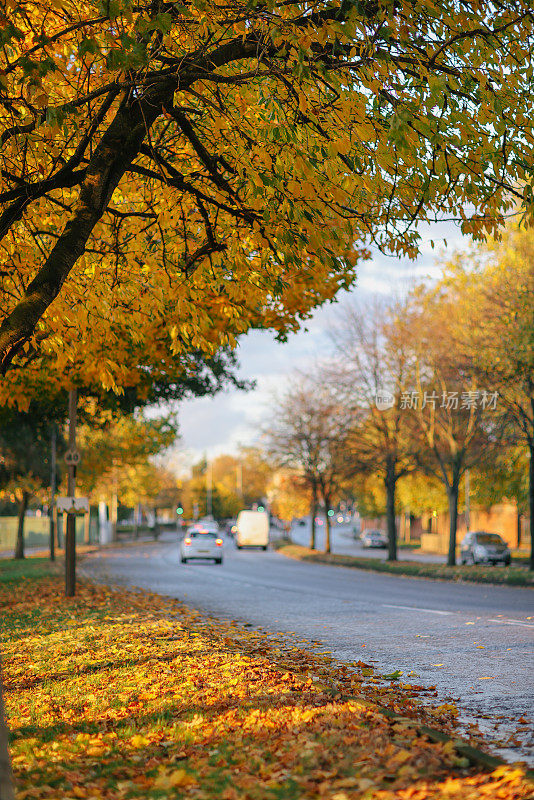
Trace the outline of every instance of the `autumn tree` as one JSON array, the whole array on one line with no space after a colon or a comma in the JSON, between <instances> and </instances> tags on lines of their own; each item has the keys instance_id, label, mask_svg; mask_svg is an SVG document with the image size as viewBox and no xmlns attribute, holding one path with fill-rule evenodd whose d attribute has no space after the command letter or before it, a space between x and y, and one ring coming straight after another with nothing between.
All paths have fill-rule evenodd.
<instances>
[{"instance_id":1,"label":"autumn tree","mask_svg":"<svg viewBox=\"0 0 534 800\"><path fill-rule=\"evenodd\" d=\"M407 313L397 320L398 334L407 344L413 364L413 386L403 394L402 405L405 414L412 422L411 435L418 466L441 481L448 497L449 531L448 565L456 565L456 538L460 481L466 470L492 456L499 448L503 433L498 414L493 413L496 399L486 386L481 386L471 357L460 346L458 332L465 321L460 309L459 288L438 283L436 287L416 289L412 295L410 308Z\"/></svg>"},{"instance_id":2,"label":"autumn tree","mask_svg":"<svg viewBox=\"0 0 534 800\"><path fill-rule=\"evenodd\" d=\"M270 506L272 513L281 519L289 522L296 517L302 517L308 513L311 507L310 484L299 471L284 468L274 471L269 489ZM316 545L313 536L310 544L312 548Z\"/></svg>"},{"instance_id":3,"label":"autumn tree","mask_svg":"<svg viewBox=\"0 0 534 800\"><path fill-rule=\"evenodd\" d=\"M384 2L253 3L236 1L224 6L198 0L135 5L126 0L101 5L94 0L68 0L52 4L26 0L11 6L9 23L4 26L0 66L2 173L0 228L2 259L0 363L4 374L14 362L30 371L38 368L41 355L52 356L58 380L76 373L85 384L97 380L112 389L134 384L144 378L144 342L152 343L152 361L162 368L196 348L211 355L251 327L271 327L284 335L315 307L354 280L354 267L372 241L385 251L416 256L419 245L416 223L445 216L459 220L463 231L479 237L498 228L513 203L531 213L532 97L530 65L534 23L530 0L458 4L456 0ZM4 379L3 401L17 391L17 376Z\"/></svg>"},{"instance_id":4,"label":"autumn tree","mask_svg":"<svg viewBox=\"0 0 534 800\"><path fill-rule=\"evenodd\" d=\"M24 558L24 525L26 512L32 496L41 494L50 484L51 473L50 452L51 433L54 426L58 432L59 452L63 450L63 439L61 435L61 426L64 409L55 405L50 399L42 398L32 402L26 412L14 408L0 407L0 490L7 490L15 494L19 505L16 543L14 557L18 559Z\"/></svg>"},{"instance_id":5,"label":"autumn tree","mask_svg":"<svg viewBox=\"0 0 534 800\"><path fill-rule=\"evenodd\" d=\"M82 456L81 466L78 471L77 479L83 492L95 500L105 500L110 506L113 538L116 534L118 500L133 505L156 498L167 481L166 472L153 462L153 458L167 449L176 440L177 430L173 417L146 418L139 413L132 415L122 415L101 413L92 425L86 423L80 427L78 441Z\"/></svg>"},{"instance_id":6,"label":"autumn tree","mask_svg":"<svg viewBox=\"0 0 534 800\"><path fill-rule=\"evenodd\" d=\"M225 490L226 494L234 496L237 500L239 510L250 507L255 503L265 502L268 487L272 472L272 467L265 455L259 448L252 446L240 446L237 452L233 455L223 454L213 459L212 464L212 476L214 484ZM235 515L230 513L223 516L231 516Z\"/></svg>"},{"instance_id":7,"label":"autumn tree","mask_svg":"<svg viewBox=\"0 0 534 800\"><path fill-rule=\"evenodd\" d=\"M397 481L414 467L413 447L407 414L402 408L401 397L410 381L412 361L405 340L395 325L395 318L405 310L401 303L388 305L376 298L372 302L364 306L347 307L330 332L334 347L335 360L329 369L330 381L335 384L344 404L353 411L354 424L347 438L345 466L346 474L349 479L359 472L368 475L377 475L384 483L388 539L388 560L397 560L396 499Z\"/></svg>"},{"instance_id":8,"label":"autumn tree","mask_svg":"<svg viewBox=\"0 0 534 800\"><path fill-rule=\"evenodd\" d=\"M275 404L272 417L265 431L266 445L269 453L281 467L291 468L299 473L308 484L311 498L310 510L311 524L310 548L315 549L315 516L319 498L323 500L325 507L326 539L324 552L331 552L330 538L331 530L330 517L327 513L333 502L341 482L344 464L344 443L352 417L351 410L346 408L320 375L301 376Z\"/></svg>"},{"instance_id":9,"label":"autumn tree","mask_svg":"<svg viewBox=\"0 0 534 800\"><path fill-rule=\"evenodd\" d=\"M530 517L531 543L531 568L534 569L534 294L534 237L531 230L509 228L501 242L490 242L488 246L461 256L448 266L445 282L457 288L464 325L459 332L458 339L463 350L470 358L479 381L498 395L499 410L504 413L504 424L514 427L516 443L522 443L528 453L529 469L527 505ZM516 486L520 496L520 487Z\"/></svg>"}]
</instances>

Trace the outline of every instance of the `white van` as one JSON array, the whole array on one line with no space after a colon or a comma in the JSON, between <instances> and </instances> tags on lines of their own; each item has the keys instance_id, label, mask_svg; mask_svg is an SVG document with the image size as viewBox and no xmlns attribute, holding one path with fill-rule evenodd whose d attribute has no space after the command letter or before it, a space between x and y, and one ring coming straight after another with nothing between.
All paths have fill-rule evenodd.
<instances>
[{"instance_id":1,"label":"white van","mask_svg":"<svg viewBox=\"0 0 534 800\"><path fill-rule=\"evenodd\" d=\"M261 547L266 551L269 541L269 515L262 511L244 510L239 513L236 524L237 529L235 541L238 549L244 546L252 546Z\"/></svg>"}]
</instances>

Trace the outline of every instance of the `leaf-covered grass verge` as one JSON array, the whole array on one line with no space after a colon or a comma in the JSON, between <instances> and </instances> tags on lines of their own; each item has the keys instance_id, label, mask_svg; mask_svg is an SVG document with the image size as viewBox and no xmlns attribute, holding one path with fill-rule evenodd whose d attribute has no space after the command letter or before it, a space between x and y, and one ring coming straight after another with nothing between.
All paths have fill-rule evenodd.
<instances>
[{"instance_id":1,"label":"leaf-covered grass verge","mask_svg":"<svg viewBox=\"0 0 534 800\"><path fill-rule=\"evenodd\" d=\"M412 577L421 577L455 581L461 581L529 587L534 585L534 572L523 566L498 567L478 565L474 566L460 565L453 567L442 564L425 563L401 560L395 562L391 562L369 557L358 557L333 553L327 554L298 545L286 543L281 543L277 549L285 555L298 560L342 566Z\"/></svg>"},{"instance_id":2,"label":"leaf-covered grass verge","mask_svg":"<svg viewBox=\"0 0 534 800\"><path fill-rule=\"evenodd\" d=\"M61 567L57 562L53 563L47 558L43 557L32 557L18 560L12 559L0 559L0 583L6 583L17 582L25 579L30 580L42 578L47 576L59 574Z\"/></svg>"},{"instance_id":3,"label":"leaf-covered grass verge","mask_svg":"<svg viewBox=\"0 0 534 800\"><path fill-rule=\"evenodd\" d=\"M75 599L64 599L59 578L19 583L15 595L9 585L0 586L5 690L19 800L49 798L87 798L109 800L124 798L189 798L201 800L313 800L421 800L431 798L526 800L531 789L521 768L506 765L486 771L470 763L450 738L437 742L420 727L425 724L454 735L455 707L449 703L432 709L420 702L421 687L385 682L374 675L372 667L361 662L340 667L328 655L285 635L276 636L203 617L172 600L141 592L114 591L83 583Z\"/></svg>"}]
</instances>

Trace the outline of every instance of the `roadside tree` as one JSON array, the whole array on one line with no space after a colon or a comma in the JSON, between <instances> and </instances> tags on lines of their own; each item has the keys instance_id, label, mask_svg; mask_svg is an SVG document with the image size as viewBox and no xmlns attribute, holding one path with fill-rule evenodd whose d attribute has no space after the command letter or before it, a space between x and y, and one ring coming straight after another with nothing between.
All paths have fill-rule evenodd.
<instances>
[{"instance_id":1,"label":"roadside tree","mask_svg":"<svg viewBox=\"0 0 534 800\"><path fill-rule=\"evenodd\" d=\"M446 280L458 288L464 322L459 338L462 347L469 357L478 380L498 395L499 407L504 413L503 423L514 428L516 441L523 443L529 458L528 501L531 536L531 569L534 569L534 295L534 235L532 230L509 228L500 242L490 242L488 246L449 265Z\"/></svg>"},{"instance_id":2,"label":"roadside tree","mask_svg":"<svg viewBox=\"0 0 534 800\"><path fill-rule=\"evenodd\" d=\"M402 304L388 306L377 299L365 308L356 306L348 307L330 333L334 345L335 361L328 370L330 383L335 384L344 405L353 410L355 423L347 437L345 467L347 479L359 473L368 476L377 475L384 483L388 541L388 560L397 560L396 489L398 480L414 468L413 442L410 433L409 418L401 403L401 398L411 378L411 358L407 344L395 324L395 319L405 311Z\"/></svg>"},{"instance_id":3,"label":"roadside tree","mask_svg":"<svg viewBox=\"0 0 534 800\"><path fill-rule=\"evenodd\" d=\"M198 349L212 354L251 327L270 327L284 335L315 307L354 281L355 267L371 241L392 254L417 255L420 240L415 224L445 215L460 222L463 232L479 237L497 229L514 203L532 211L533 101L530 65L534 26L530 0L504 0L498 6L427 0L417 3L319 2L311 8L275 1L266 9L244 1L219 7L211 2L132 4L126 0L102 6L94 0L45 4L29 0L11 7L1 58L1 167L5 185L1 194L2 280L0 340L0 372L5 373L13 363L32 371L42 353L52 356L59 382L77 372L82 382L117 388L143 380L142 342L152 343L154 363ZM4 398L16 390L17 380L8 378Z\"/></svg>"},{"instance_id":4,"label":"roadside tree","mask_svg":"<svg viewBox=\"0 0 534 800\"><path fill-rule=\"evenodd\" d=\"M344 464L344 443L352 418L351 411L346 408L321 376L301 376L276 404L275 412L265 432L268 452L280 466L292 469L302 475L309 487L311 498L310 508L311 526L310 548L315 549L315 517L319 498L322 498L325 508L325 521L326 533L325 552L331 552L331 521L328 511L334 502L342 480Z\"/></svg>"},{"instance_id":5,"label":"roadside tree","mask_svg":"<svg viewBox=\"0 0 534 800\"><path fill-rule=\"evenodd\" d=\"M50 485L51 473L51 434L54 427L58 432L57 440L60 454L63 448L63 440L61 434L62 409L48 402L43 401L39 402L33 401L25 412L12 408L0 407L0 492L14 494L18 503L18 518L16 542L14 556L17 560L24 558L24 531L25 517L29 502L34 495L42 495ZM56 481L60 475L57 470Z\"/></svg>"},{"instance_id":6,"label":"roadside tree","mask_svg":"<svg viewBox=\"0 0 534 800\"><path fill-rule=\"evenodd\" d=\"M402 403L407 417L412 423L410 434L413 444L418 466L441 481L447 494L450 525L447 564L455 566L458 505L461 479L465 472L485 459L490 459L501 445L503 433L502 419L494 409L496 399L487 386L481 386L471 358L460 345L458 333L465 320L459 306L459 287L439 285L431 289L421 288L413 292L410 311L398 320L398 335L408 343L413 364L413 385L403 394Z\"/></svg>"},{"instance_id":7,"label":"roadside tree","mask_svg":"<svg viewBox=\"0 0 534 800\"><path fill-rule=\"evenodd\" d=\"M290 469L282 468L274 472L269 489L270 507L272 512L287 523L296 517L302 517L308 514L311 504L310 488L309 483L301 473ZM315 548L315 541L311 540L310 547Z\"/></svg>"},{"instance_id":8,"label":"roadside tree","mask_svg":"<svg viewBox=\"0 0 534 800\"><path fill-rule=\"evenodd\" d=\"M77 478L81 490L95 501L104 501L109 505L112 530L112 538L116 538L117 513L119 499L134 507L139 504L156 498L168 482L166 471L153 462L154 457L162 453L176 440L177 430L174 420L170 417L150 419L144 418L141 414L123 415L103 413L94 425L85 424L80 427L78 439L82 457L81 466L78 471Z\"/></svg>"}]
</instances>

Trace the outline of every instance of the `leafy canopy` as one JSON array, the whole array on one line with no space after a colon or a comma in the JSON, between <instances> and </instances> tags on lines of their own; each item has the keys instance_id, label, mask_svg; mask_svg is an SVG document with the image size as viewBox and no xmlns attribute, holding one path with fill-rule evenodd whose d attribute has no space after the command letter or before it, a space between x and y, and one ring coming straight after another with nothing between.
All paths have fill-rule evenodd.
<instances>
[{"instance_id":1,"label":"leafy canopy","mask_svg":"<svg viewBox=\"0 0 534 800\"><path fill-rule=\"evenodd\" d=\"M283 336L320 304L354 281L356 264L373 242L389 253L416 256L419 244L416 222L441 217L459 219L463 231L479 237L498 228L507 212L521 204L530 215L532 195L532 65L533 17L530 1L397 0L324 2L186 0L182 2L115 0L7 0L2 39L0 82L1 169L4 180L0 221L2 272L0 366L4 373L13 363L37 372L42 354L52 359L58 382L79 379L117 390L141 381L147 363L174 370L191 348L211 355L251 327L269 327ZM14 394L17 377L8 377L0 401Z\"/></svg>"}]
</instances>

